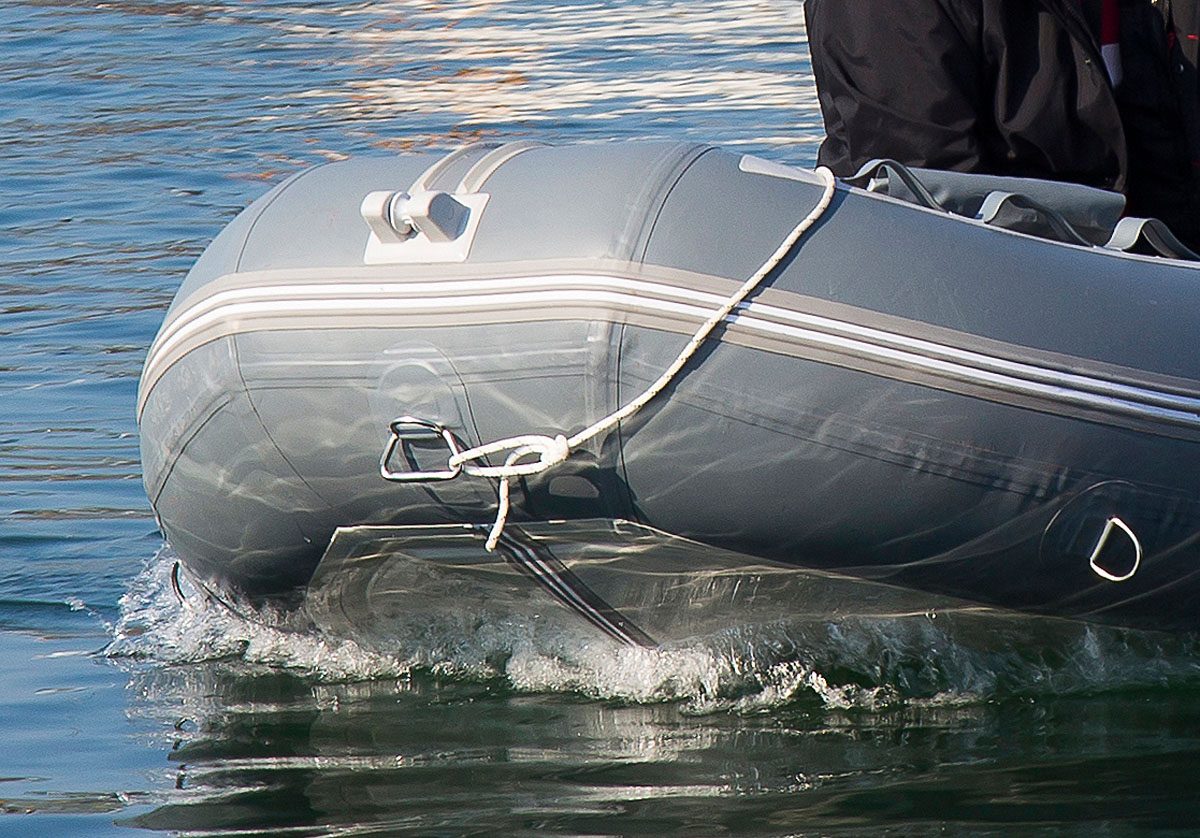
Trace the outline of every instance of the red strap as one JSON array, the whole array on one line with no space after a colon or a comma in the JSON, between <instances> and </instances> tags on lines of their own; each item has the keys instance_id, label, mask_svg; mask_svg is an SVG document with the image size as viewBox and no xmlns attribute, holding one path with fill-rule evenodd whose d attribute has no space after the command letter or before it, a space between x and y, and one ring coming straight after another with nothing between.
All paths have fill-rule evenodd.
<instances>
[{"instance_id":1,"label":"red strap","mask_svg":"<svg viewBox=\"0 0 1200 838\"><path fill-rule=\"evenodd\" d=\"M1120 43L1120 24L1118 0L1102 0L1101 21L1101 45Z\"/></svg>"}]
</instances>

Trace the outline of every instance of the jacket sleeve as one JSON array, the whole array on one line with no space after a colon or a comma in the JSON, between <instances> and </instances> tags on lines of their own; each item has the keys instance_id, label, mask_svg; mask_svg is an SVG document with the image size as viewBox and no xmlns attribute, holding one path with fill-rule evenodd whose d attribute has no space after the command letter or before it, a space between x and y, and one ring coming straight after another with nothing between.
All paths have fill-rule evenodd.
<instances>
[{"instance_id":1,"label":"jacket sleeve","mask_svg":"<svg viewBox=\"0 0 1200 838\"><path fill-rule=\"evenodd\" d=\"M971 21L971 2L956 3L953 13L939 0L885 0L873 4L856 0L805 0L806 25L811 58L827 135L819 153L819 161L841 176L851 175L866 162L877 157L892 158L909 165L965 171L978 168L981 152L978 131L984 69L979 52L978 21Z\"/></svg>"}]
</instances>

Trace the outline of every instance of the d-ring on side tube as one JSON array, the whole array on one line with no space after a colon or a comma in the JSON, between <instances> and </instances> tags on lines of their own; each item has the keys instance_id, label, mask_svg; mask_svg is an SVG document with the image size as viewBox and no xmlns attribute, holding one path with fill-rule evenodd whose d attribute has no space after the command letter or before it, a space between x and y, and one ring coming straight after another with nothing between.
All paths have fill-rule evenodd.
<instances>
[{"instance_id":1,"label":"d-ring on side tube","mask_svg":"<svg viewBox=\"0 0 1200 838\"><path fill-rule=\"evenodd\" d=\"M1104 528L1095 546L1089 559L1089 565L1096 574L1109 581L1116 582L1126 581L1134 576L1139 569L1143 551L1140 542L1130 527L1118 517L1110 516L1107 520ZM1113 574L1098 564L1099 557L1107 543L1109 537L1114 529L1119 529L1124 532L1133 543L1135 550L1135 558L1132 568L1126 573L1122 575Z\"/></svg>"},{"instance_id":2,"label":"d-ring on side tube","mask_svg":"<svg viewBox=\"0 0 1200 838\"><path fill-rule=\"evenodd\" d=\"M389 464L398 446L405 440L441 438L447 446L451 458L460 453L459 447L452 433L445 427L436 423L410 416L403 416L391 421L389 440L380 459L380 474L386 480L397 482L427 482L449 480L458 476L462 469L461 465L455 465L446 469L433 471L409 470L393 470Z\"/></svg>"}]
</instances>

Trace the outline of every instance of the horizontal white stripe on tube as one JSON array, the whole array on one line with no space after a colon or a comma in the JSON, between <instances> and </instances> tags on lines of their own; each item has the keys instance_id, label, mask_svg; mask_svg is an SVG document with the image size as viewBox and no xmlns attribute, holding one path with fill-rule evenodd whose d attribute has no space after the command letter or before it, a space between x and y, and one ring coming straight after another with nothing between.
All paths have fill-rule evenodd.
<instances>
[{"instance_id":1,"label":"horizontal white stripe on tube","mask_svg":"<svg viewBox=\"0 0 1200 838\"><path fill-rule=\"evenodd\" d=\"M203 299L175 316L152 345L143 377L143 399L163 373L172 356L186 349L189 341L227 322L229 335L238 333L238 320L303 317L315 328L322 328L322 318L355 316L394 317L396 328L405 326L405 319L424 314L454 312L471 324L473 313L508 311L516 319L533 310L568 306L596 310L598 317L607 311L629 311L700 323L725 300L720 294L660 282L603 275L563 274L549 276L394 283L290 283L223 290ZM910 369L991 390L1121 415L1200 428L1200 399L1003 358L847 321L756 302L745 304L728 320L733 328L793 343L797 347L816 347L878 363Z\"/></svg>"}]
</instances>

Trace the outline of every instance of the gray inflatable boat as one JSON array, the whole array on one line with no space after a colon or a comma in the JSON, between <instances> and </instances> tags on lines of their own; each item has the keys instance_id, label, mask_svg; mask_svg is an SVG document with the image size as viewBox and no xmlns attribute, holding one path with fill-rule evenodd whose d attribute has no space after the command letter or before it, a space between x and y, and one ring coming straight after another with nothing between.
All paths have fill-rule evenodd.
<instances>
[{"instance_id":1,"label":"gray inflatable boat","mask_svg":"<svg viewBox=\"0 0 1200 838\"><path fill-rule=\"evenodd\" d=\"M507 520L498 553L570 607L625 643L650 640L584 578L588 561L654 570L656 555L678 572L707 551L729 566L831 571L905 589L1044 614L1170 631L1200 629L1200 270L1157 224L1119 217L1119 198L1063 185L910 172L886 162L833 190L816 174L709 147L686 144L610 144L551 147L527 142L471 146L451 154L352 159L316 167L281 184L240 214L211 244L185 280L147 357L138 400L145 485L164 533L186 568L206 585L254 597L287 597L355 552L347 542L367 544L376 568L418 542L428 555L481 548L497 516L497 477L509 464ZM732 308L637 412L619 413L661 377L708 318L732 301ZM508 446L455 458L467 449L515 437ZM1156 246L1168 257L1133 252Z\"/></svg>"}]
</instances>

